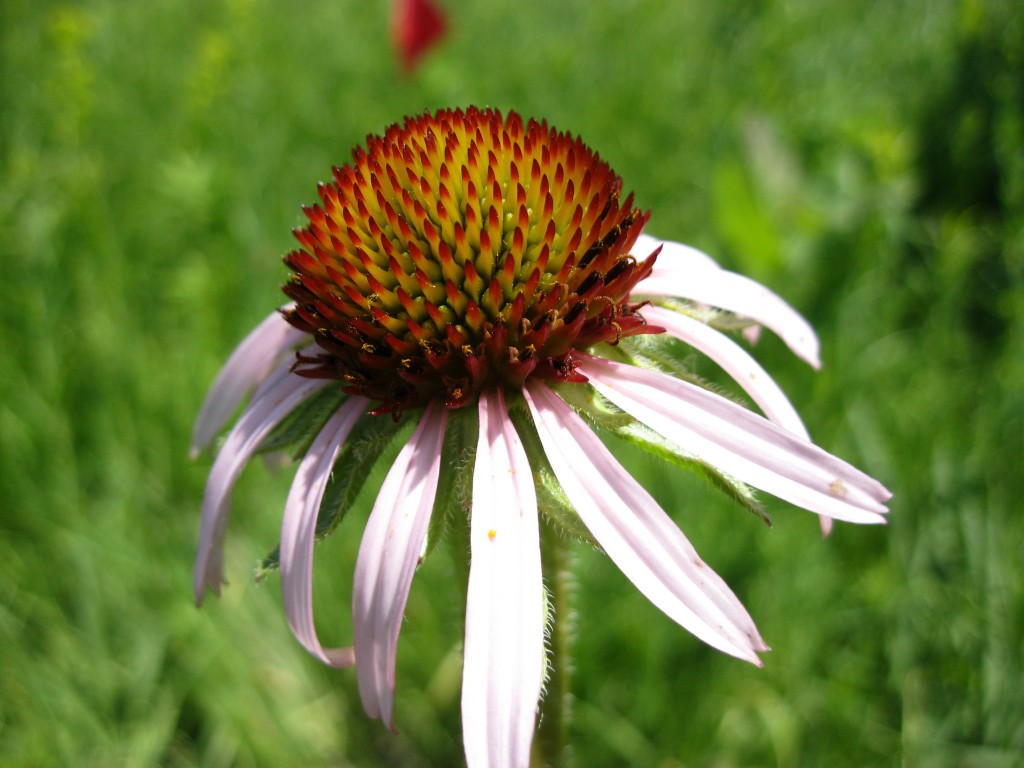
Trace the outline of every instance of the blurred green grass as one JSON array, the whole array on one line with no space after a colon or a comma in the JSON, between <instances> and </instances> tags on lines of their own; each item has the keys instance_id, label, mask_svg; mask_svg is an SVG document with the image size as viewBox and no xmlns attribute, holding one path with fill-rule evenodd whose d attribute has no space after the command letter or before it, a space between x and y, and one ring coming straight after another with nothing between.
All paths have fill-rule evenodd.
<instances>
[{"instance_id":1,"label":"blurred green grass","mask_svg":"<svg viewBox=\"0 0 1024 768\"><path fill-rule=\"evenodd\" d=\"M756 354L791 395L818 442L882 479L896 493L888 529L843 526L824 543L811 516L771 499L773 530L728 505L699 483L622 453L748 606L773 650L760 671L706 649L647 604L603 556L579 548L574 736L577 766L1018 765L1024 746L1024 525L1020 514L1024 488L1024 14L1014 2L737 2L450 2L452 34L412 78L401 78L388 43L385 4L344 1L294 5L258 0L129 3L6 1L0 8L0 750L11 766L459 765L460 590L443 555L432 557L417 576L400 645L396 737L362 715L353 674L323 669L290 639L274 578L254 586L251 567L274 544L289 476L250 469L235 495L225 597L197 611L191 603L190 570L207 462L188 463L186 440L204 392L232 345L279 301L282 255L316 184L364 137L411 112L474 103L515 109L581 135L617 169L652 216L651 231L703 247L727 265L774 286L821 331L825 368L813 374L767 337ZM318 550L317 604L324 635L345 642L358 523L354 521Z\"/></svg>"}]
</instances>

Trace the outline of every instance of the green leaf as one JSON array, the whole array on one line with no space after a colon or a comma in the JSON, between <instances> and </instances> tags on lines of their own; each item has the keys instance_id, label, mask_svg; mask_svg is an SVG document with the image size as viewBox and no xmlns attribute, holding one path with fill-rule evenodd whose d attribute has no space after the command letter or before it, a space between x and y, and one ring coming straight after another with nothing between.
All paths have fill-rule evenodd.
<instances>
[{"instance_id":1,"label":"green leaf","mask_svg":"<svg viewBox=\"0 0 1024 768\"><path fill-rule=\"evenodd\" d=\"M327 385L291 411L282 421L261 443L256 452L260 454L279 451L295 446L292 456L296 458L303 456L316 436L330 418L349 396L335 386Z\"/></svg>"},{"instance_id":2,"label":"green leaf","mask_svg":"<svg viewBox=\"0 0 1024 768\"><path fill-rule=\"evenodd\" d=\"M622 341L620 345L629 356L631 363L639 367L668 374L678 379L702 388L745 407L749 407L749 403L724 386L698 375L694 371L698 359L696 353L681 358L677 350L687 348L684 342L667 335L649 335L633 337Z\"/></svg>"},{"instance_id":3,"label":"green leaf","mask_svg":"<svg viewBox=\"0 0 1024 768\"><path fill-rule=\"evenodd\" d=\"M350 509L364 486L371 484L380 485L402 446L407 442L417 422L415 418L405 418L397 422L392 417L364 415L357 423L338 455L319 510L316 526L316 538L322 538L333 532ZM261 561L257 568L256 579L260 580L279 567L279 546Z\"/></svg>"},{"instance_id":4,"label":"green leaf","mask_svg":"<svg viewBox=\"0 0 1024 768\"><path fill-rule=\"evenodd\" d=\"M626 414L605 398L601 397L592 387L575 384L555 384L550 386L553 391L575 410L584 414L590 422L610 429L627 424L635 420Z\"/></svg>"},{"instance_id":5,"label":"green leaf","mask_svg":"<svg viewBox=\"0 0 1024 768\"><path fill-rule=\"evenodd\" d=\"M445 534L449 526L456 516L467 517L471 509L474 462L479 426L478 410L471 406L450 411L441 456L441 464L436 497L428 530L424 556L430 554Z\"/></svg>"},{"instance_id":6,"label":"green leaf","mask_svg":"<svg viewBox=\"0 0 1024 768\"><path fill-rule=\"evenodd\" d=\"M692 355L681 357L678 350L687 348L682 342L666 334L645 335L624 339L619 345L628 357L631 364L645 369L659 371L692 383L700 383L700 379L693 371L697 359Z\"/></svg>"},{"instance_id":7,"label":"green leaf","mask_svg":"<svg viewBox=\"0 0 1024 768\"><path fill-rule=\"evenodd\" d=\"M718 330L726 332L737 332L758 324L749 318L727 311L677 298L659 297L654 303L661 308L668 309L687 315ZM645 334L629 337L629 341L638 341L650 339L663 339L664 335L654 334Z\"/></svg>"}]
</instances>

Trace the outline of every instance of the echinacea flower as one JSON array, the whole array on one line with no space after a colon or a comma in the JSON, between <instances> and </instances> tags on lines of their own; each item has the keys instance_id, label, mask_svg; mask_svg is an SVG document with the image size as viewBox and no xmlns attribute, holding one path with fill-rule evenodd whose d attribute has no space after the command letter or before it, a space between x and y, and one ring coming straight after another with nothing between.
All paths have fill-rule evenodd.
<instances>
[{"instance_id":1,"label":"echinacea flower","mask_svg":"<svg viewBox=\"0 0 1024 768\"><path fill-rule=\"evenodd\" d=\"M194 452L208 447L249 391L250 401L220 447L207 484L194 584L197 602L222 583L222 552L231 488L252 456L295 444L302 458L285 507L279 551L266 562L280 565L286 618L303 647L327 664L355 667L366 713L392 727L397 639L415 569L447 524L468 525L470 566L466 612L462 706L465 751L470 766L527 766L546 665L544 638L548 610L541 567L540 540L550 526L597 543L642 593L671 618L712 647L755 664L766 646L738 597L700 558L671 518L606 449L594 429L605 429L677 465L698 468L749 508L759 509L748 484L827 518L859 523L883 523L889 494L877 481L811 443L791 403L763 369L719 327L762 326L778 334L801 358L818 365L817 339L806 321L767 288L721 268L700 251L641 233L650 217L622 195L620 178L580 140L515 114L469 108L416 117L373 137L319 189L320 204L303 209L310 224L295 233L301 247L286 256L288 304L268 317L238 346L212 387L195 426ZM323 648L312 616L312 555L315 538L337 526L382 448L402 440L366 524L354 572L352 648ZM660 341L679 338L715 361L739 383L765 416L689 380Z\"/></svg>"}]
</instances>

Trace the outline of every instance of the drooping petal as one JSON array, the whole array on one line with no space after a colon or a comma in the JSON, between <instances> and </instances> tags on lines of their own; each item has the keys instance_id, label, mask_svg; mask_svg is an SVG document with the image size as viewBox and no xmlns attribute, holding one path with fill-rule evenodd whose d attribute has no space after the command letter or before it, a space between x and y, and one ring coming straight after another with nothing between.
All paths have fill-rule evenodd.
<instances>
[{"instance_id":1,"label":"drooping petal","mask_svg":"<svg viewBox=\"0 0 1024 768\"><path fill-rule=\"evenodd\" d=\"M651 324L664 327L668 333L680 339L706 355L725 370L750 396L769 419L806 440L810 439L805 426L790 401L767 372L741 347L721 332L689 316L672 310L656 307L645 307L641 312Z\"/></svg>"},{"instance_id":2,"label":"drooping petal","mask_svg":"<svg viewBox=\"0 0 1024 768\"><path fill-rule=\"evenodd\" d=\"M892 495L877 481L811 443L796 436L756 414L714 393L662 373L588 356L576 369L588 378L596 390L625 411L700 459L743 481L803 508L841 520L858 523L882 523L887 509L883 503Z\"/></svg>"},{"instance_id":3,"label":"drooping petal","mask_svg":"<svg viewBox=\"0 0 1024 768\"><path fill-rule=\"evenodd\" d=\"M621 466L584 421L542 383L524 389L546 455L566 495L589 530L619 568L652 603L700 639L721 651L761 666L756 652L767 650L749 614L723 580L701 560L688 540L647 491Z\"/></svg>"},{"instance_id":4,"label":"drooping petal","mask_svg":"<svg viewBox=\"0 0 1024 768\"><path fill-rule=\"evenodd\" d=\"M433 401L426 408L414 433L400 452L384 481L365 529L358 554L353 587L354 642L359 688L365 711L371 717L378 717L391 728L397 641L412 580L423 546L437 489L441 453L447 420L447 411L439 401Z\"/></svg>"},{"instance_id":5,"label":"drooping petal","mask_svg":"<svg viewBox=\"0 0 1024 768\"><path fill-rule=\"evenodd\" d=\"M697 320L679 312L659 307L645 307L642 312L645 318L651 323L665 328L668 333L679 338L706 355L723 368L753 399L769 419L804 439L811 440L801 419L787 397L765 370L741 347L719 331ZM821 514L819 521L823 535L827 536L831 531L832 519Z\"/></svg>"},{"instance_id":6,"label":"drooping petal","mask_svg":"<svg viewBox=\"0 0 1024 768\"><path fill-rule=\"evenodd\" d=\"M705 255L687 246L666 242L650 276L636 286L634 295L675 296L716 307L750 318L775 332L794 353L816 368L820 368L819 347L817 336L807 321L781 298L762 285L744 276L719 268L710 258L700 259L696 254Z\"/></svg>"},{"instance_id":7,"label":"drooping petal","mask_svg":"<svg viewBox=\"0 0 1024 768\"><path fill-rule=\"evenodd\" d=\"M318 639L313 619L312 586L313 551L318 514L325 490L339 452L356 422L369 409L369 400L353 396L331 417L311 444L297 471L286 503L280 542L280 564L283 601L289 624L296 637L309 652L325 663L337 667L345 667L354 664L353 648L324 648Z\"/></svg>"},{"instance_id":8,"label":"drooping petal","mask_svg":"<svg viewBox=\"0 0 1024 768\"><path fill-rule=\"evenodd\" d=\"M289 325L280 312L275 311L259 324L235 349L217 376L204 401L194 426L190 452L193 459L206 449L234 412L247 392L262 382L288 351L308 335Z\"/></svg>"},{"instance_id":9,"label":"drooping petal","mask_svg":"<svg viewBox=\"0 0 1024 768\"><path fill-rule=\"evenodd\" d=\"M301 402L328 383L326 380L313 380L291 375L278 379L276 384L252 400L226 439L211 469L204 495L200 537L194 571L194 589L197 604L201 604L206 586L218 594L222 581L223 541L229 515L229 501L230 493L241 471L261 442L279 422Z\"/></svg>"},{"instance_id":10,"label":"drooping petal","mask_svg":"<svg viewBox=\"0 0 1024 768\"><path fill-rule=\"evenodd\" d=\"M479 439L474 468L470 541L471 556L466 617L462 705L464 744L469 768L528 768L536 713L543 675L545 613L542 582L537 503L531 470L523 445L508 416L500 388L483 393L479 401Z\"/></svg>"},{"instance_id":11,"label":"drooping petal","mask_svg":"<svg viewBox=\"0 0 1024 768\"><path fill-rule=\"evenodd\" d=\"M696 248L684 244L671 241L663 241L645 233L641 233L631 251L639 259L645 258L656 250L660 248L659 262L654 266L657 271L661 261L668 261L673 269L684 270L704 268L721 269L720 265L710 256Z\"/></svg>"}]
</instances>

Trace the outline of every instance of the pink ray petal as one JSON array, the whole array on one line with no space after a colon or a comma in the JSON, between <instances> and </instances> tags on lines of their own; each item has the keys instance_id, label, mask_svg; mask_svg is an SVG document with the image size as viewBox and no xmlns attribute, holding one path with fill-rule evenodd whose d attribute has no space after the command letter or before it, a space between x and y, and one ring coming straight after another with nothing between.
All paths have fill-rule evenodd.
<instances>
[{"instance_id":1,"label":"pink ray petal","mask_svg":"<svg viewBox=\"0 0 1024 768\"><path fill-rule=\"evenodd\" d=\"M324 648L318 639L313 618L312 587L313 552L317 521L323 496L339 452L357 421L369 409L369 401L361 397L352 397L344 403L325 425L312 443L298 469L287 499L282 526L280 546L280 564L283 601L289 624L296 637L309 652L325 663L337 667L345 667L354 664L353 648Z\"/></svg>"},{"instance_id":2,"label":"pink ray petal","mask_svg":"<svg viewBox=\"0 0 1024 768\"><path fill-rule=\"evenodd\" d=\"M436 494L441 452L447 421L447 409L436 399L428 405L412 437L403 447L386 477L364 531L356 564L353 593L354 643L360 692L365 710L370 717L380 717L388 727L393 727L392 717L397 641L412 580L424 543Z\"/></svg>"},{"instance_id":3,"label":"pink ray petal","mask_svg":"<svg viewBox=\"0 0 1024 768\"><path fill-rule=\"evenodd\" d=\"M741 347L719 331L697 320L679 312L658 307L645 307L642 312L648 322L665 328L667 332L686 342L721 366L752 397L768 418L802 438L810 440L805 426L792 404L768 373ZM829 535L832 525L832 519L824 515L819 515L819 521L823 535Z\"/></svg>"},{"instance_id":4,"label":"pink ray petal","mask_svg":"<svg viewBox=\"0 0 1024 768\"><path fill-rule=\"evenodd\" d=\"M276 385L251 401L226 439L209 474L204 495L200 537L194 571L194 587L196 603L201 604L207 586L218 595L223 579L223 542L229 515L229 500L231 491L241 471L261 442L286 415L305 399L326 385L327 380L311 380L292 375L278 381Z\"/></svg>"},{"instance_id":5,"label":"pink ray petal","mask_svg":"<svg viewBox=\"0 0 1024 768\"><path fill-rule=\"evenodd\" d=\"M508 416L500 388L484 392L479 401L479 439L474 470L470 541L471 557L466 618L462 710L465 751L470 768L528 768L536 711L543 679L545 611L541 567L537 502L532 473L523 445Z\"/></svg>"},{"instance_id":6,"label":"pink ray petal","mask_svg":"<svg viewBox=\"0 0 1024 768\"><path fill-rule=\"evenodd\" d=\"M882 523L887 509L883 503L892 496L880 483L845 462L750 411L714 393L662 373L589 356L576 370L588 377L596 390L625 411L700 459L741 480L803 508L841 520L858 523Z\"/></svg>"},{"instance_id":7,"label":"pink ray petal","mask_svg":"<svg viewBox=\"0 0 1024 768\"><path fill-rule=\"evenodd\" d=\"M290 349L309 336L288 324L279 311L275 311L260 323L235 349L217 376L204 401L194 426L190 454L193 459L206 449L236 410L246 393L263 381L272 369Z\"/></svg>"},{"instance_id":8,"label":"pink ray petal","mask_svg":"<svg viewBox=\"0 0 1024 768\"><path fill-rule=\"evenodd\" d=\"M674 269L683 270L706 268L715 269L721 269L720 265L709 255L691 246L670 241L663 241L647 234L641 233L631 251L639 259L644 259L656 250L661 249L655 268L657 271L661 261L667 261Z\"/></svg>"},{"instance_id":9,"label":"pink ray petal","mask_svg":"<svg viewBox=\"0 0 1024 768\"><path fill-rule=\"evenodd\" d=\"M806 441L810 439L804 424L787 397L767 372L741 347L724 334L700 321L679 312L657 307L645 307L641 312L650 324L664 327L669 334L675 336L709 357L731 376L746 391L768 418Z\"/></svg>"},{"instance_id":10,"label":"pink ray petal","mask_svg":"<svg viewBox=\"0 0 1024 768\"><path fill-rule=\"evenodd\" d=\"M697 257L700 252L677 243L665 243L651 275L636 286L634 295L676 296L723 309L751 319L774 331L794 353L816 368L820 368L819 343L814 330L805 319L782 299L765 287L749 278L720 268Z\"/></svg>"},{"instance_id":11,"label":"pink ray petal","mask_svg":"<svg viewBox=\"0 0 1024 768\"><path fill-rule=\"evenodd\" d=\"M701 640L722 651L760 666L756 652L767 650L749 614L723 580L701 560L688 540L645 489L621 466L584 421L542 383L524 389L546 455L566 495L589 530L620 569L654 605Z\"/></svg>"}]
</instances>

